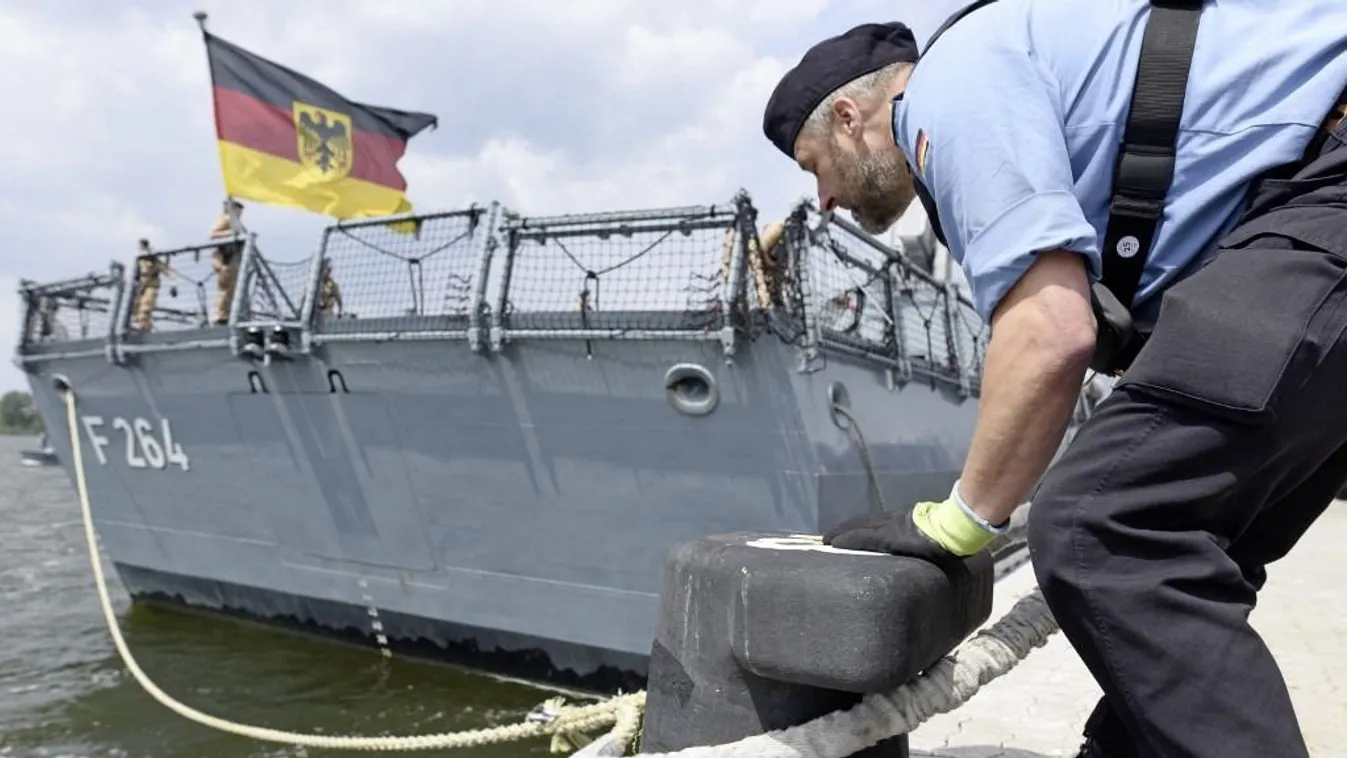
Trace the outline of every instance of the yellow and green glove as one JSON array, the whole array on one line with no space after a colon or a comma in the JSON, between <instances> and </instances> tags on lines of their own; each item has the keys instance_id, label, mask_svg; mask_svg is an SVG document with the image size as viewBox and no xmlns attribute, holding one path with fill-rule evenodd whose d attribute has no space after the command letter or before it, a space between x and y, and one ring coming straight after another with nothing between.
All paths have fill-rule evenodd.
<instances>
[{"instance_id":1,"label":"yellow and green glove","mask_svg":"<svg viewBox=\"0 0 1347 758\"><path fill-rule=\"evenodd\" d=\"M993 526L980 517L959 497L957 481L948 498L940 502L920 502L906 509L850 519L824 535L823 542L836 548L886 553L923 559L936 563L946 563L972 555L982 550L997 536L1004 533L1007 525Z\"/></svg>"}]
</instances>

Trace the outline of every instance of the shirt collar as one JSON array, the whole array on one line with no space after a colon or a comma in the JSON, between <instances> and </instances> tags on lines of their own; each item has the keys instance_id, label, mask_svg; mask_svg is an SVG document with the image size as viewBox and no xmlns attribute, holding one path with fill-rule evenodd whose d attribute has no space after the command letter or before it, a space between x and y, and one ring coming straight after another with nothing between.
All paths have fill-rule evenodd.
<instances>
[{"instance_id":1,"label":"shirt collar","mask_svg":"<svg viewBox=\"0 0 1347 758\"><path fill-rule=\"evenodd\" d=\"M891 99L891 135L895 145L904 150L901 125L902 126L906 103L903 98L904 93L899 93Z\"/></svg>"}]
</instances>

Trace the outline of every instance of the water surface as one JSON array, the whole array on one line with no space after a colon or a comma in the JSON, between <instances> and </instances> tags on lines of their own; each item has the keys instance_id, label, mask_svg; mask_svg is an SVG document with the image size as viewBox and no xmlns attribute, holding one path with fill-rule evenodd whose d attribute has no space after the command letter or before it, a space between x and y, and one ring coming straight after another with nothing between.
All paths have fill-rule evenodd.
<instances>
[{"instance_id":1,"label":"water surface","mask_svg":"<svg viewBox=\"0 0 1347 758\"><path fill-rule=\"evenodd\" d=\"M549 754L547 740L449 752L377 753L304 749L236 737L190 722L155 702L125 670L105 626L94 585L72 480L58 467L31 468L20 466L19 451L34 444L31 438L0 436L0 687L0 756L78 756L118 758L242 758L355 755L452 755L474 758ZM423 734L513 723L554 693L472 674L440 664L383 657L372 643L366 648L273 629L256 624L150 606L131 607L109 564L103 563L127 642L142 668L164 691L190 706L224 719L285 730L334 734Z\"/></svg>"}]
</instances>

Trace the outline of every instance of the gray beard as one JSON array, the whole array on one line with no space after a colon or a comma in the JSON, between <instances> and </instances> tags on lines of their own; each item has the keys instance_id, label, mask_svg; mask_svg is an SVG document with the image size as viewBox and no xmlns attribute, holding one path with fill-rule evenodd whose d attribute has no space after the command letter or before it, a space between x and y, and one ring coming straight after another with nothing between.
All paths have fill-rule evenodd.
<instances>
[{"instance_id":1,"label":"gray beard","mask_svg":"<svg viewBox=\"0 0 1347 758\"><path fill-rule=\"evenodd\" d=\"M842 183L849 190L856 190L852 196L850 214L858 226L868 233L876 235L888 230L908 207L914 194L909 173L902 155L897 150L871 154L867 160L849 164L834 143L832 147L834 165L847 167L842 171Z\"/></svg>"}]
</instances>

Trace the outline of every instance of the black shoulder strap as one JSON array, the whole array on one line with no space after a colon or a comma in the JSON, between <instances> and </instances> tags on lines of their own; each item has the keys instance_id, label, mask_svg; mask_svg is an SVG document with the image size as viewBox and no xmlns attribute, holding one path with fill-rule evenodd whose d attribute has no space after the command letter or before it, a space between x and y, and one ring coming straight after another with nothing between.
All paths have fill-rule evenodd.
<instances>
[{"instance_id":1,"label":"black shoulder strap","mask_svg":"<svg viewBox=\"0 0 1347 758\"><path fill-rule=\"evenodd\" d=\"M1101 251L1102 261L1102 283L1130 311L1162 214L1175 167L1176 141L1202 7L1204 0L1151 0L1151 9L1144 33L1127 122L1115 169L1109 219Z\"/></svg>"},{"instance_id":2,"label":"black shoulder strap","mask_svg":"<svg viewBox=\"0 0 1347 758\"><path fill-rule=\"evenodd\" d=\"M1145 28L1127 122L1116 165L1109 218L1101 251L1104 286L1130 309L1163 211L1175 164L1175 142L1182 113L1192 55L1204 0L1151 0L1151 11ZM976 0L948 17L927 42L923 56L943 33L964 17L997 0ZM938 239L947 246L933 200L927 190L914 174L915 188Z\"/></svg>"}]
</instances>

